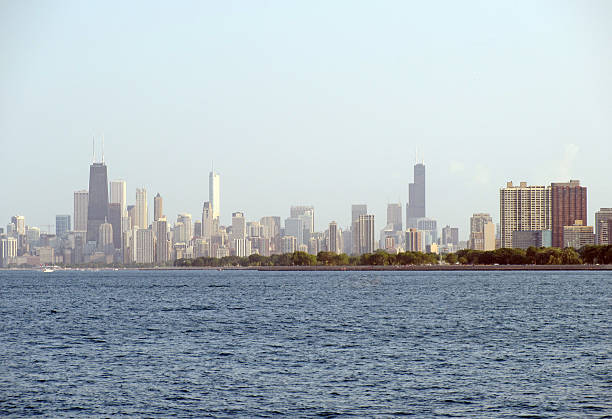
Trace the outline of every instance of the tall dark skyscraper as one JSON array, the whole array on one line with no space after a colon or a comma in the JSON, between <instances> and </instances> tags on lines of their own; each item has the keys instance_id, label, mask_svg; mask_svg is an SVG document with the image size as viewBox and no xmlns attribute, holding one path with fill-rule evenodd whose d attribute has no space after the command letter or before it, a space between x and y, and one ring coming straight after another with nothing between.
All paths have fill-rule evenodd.
<instances>
[{"instance_id":1,"label":"tall dark skyscraper","mask_svg":"<svg viewBox=\"0 0 612 419\"><path fill-rule=\"evenodd\" d=\"M108 207L109 203L108 194L107 167L104 162L98 163L94 163L90 166L89 187L89 196L87 222L87 241L96 241L100 225L105 222L108 216Z\"/></svg>"},{"instance_id":2,"label":"tall dark skyscraper","mask_svg":"<svg viewBox=\"0 0 612 419\"><path fill-rule=\"evenodd\" d=\"M425 172L425 167L424 163L416 163L414 166L414 182L409 184L409 199L406 208L406 228L417 228L417 220L420 218L426 217Z\"/></svg>"},{"instance_id":3,"label":"tall dark skyscraper","mask_svg":"<svg viewBox=\"0 0 612 419\"><path fill-rule=\"evenodd\" d=\"M552 247L563 247L563 226L572 226L576 220L582 220L583 225L587 226L587 188L580 185L580 180L570 180L570 182L564 183L551 183L551 207Z\"/></svg>"}]
</instances>

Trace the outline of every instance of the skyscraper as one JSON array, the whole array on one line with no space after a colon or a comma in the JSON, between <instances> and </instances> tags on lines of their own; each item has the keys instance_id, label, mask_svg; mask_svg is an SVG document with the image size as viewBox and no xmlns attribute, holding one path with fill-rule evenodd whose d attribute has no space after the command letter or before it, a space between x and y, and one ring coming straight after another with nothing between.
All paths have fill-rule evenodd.
<instances>
[{"instance_id":1,"label":"skyscraper","mask_svg":"<svg viewBox=\"0 0 612 419\"><path fill-rule=\"evenodd\" d=\"M290 236L295 237L297 242L296 246L303 244L304 240L303 236L304 230L304 222L302 217L290 217L285 220L285 236Z\"/></svg>"},{"instance_id":2,"label":"skyscraper","mask_svg":"<svg viewBox=\"0 0 612 419\"><path fill-rule=\"evenodd\" d=\"M142 188L137 188L136 191L135 216L135 220L133 226L137 227L141 229L148 229L148 216L147 197L147 193L146 189Z\"/></svg>"},{"instance_id":3,"label":"skyscraper","mask_svg":"<svg viewBox=\"0 0 612 419\"><path fill-rule=\"evenodd\" d=\"M414 166L414 182L409 184L409 200L407 204L406 215L406 228L417 228L417 219L426 217L426 210L425 167L424 163L416 163Z\"/></svg>"},{"instance_id":4,"label":"skyscraper","mask_svg":"<svg viewBox=\"0 0 612 419\"><path fill-rule=\"evenodd\" d=\"M90 167L89 186L88 208L87 217L87 234L86 238L88 242L97 240L100 225L104 223L108 216L108 206L109 202L108 195L107 167L104 162L98 163L94 162Z\"/></svg>"},{"instance_id":5,"label":"skyscraper","mask_svg":"<svg viewBox=\"0 0 612 419\"><path fill-rule=\"evenodd\" d=\"M209 202L211 203L212 209L213 219L218 219L220 215L220 175L212 170L209 174Z\"/></svg>"},{"instance_id":6,"label":"skyscraper","mask_svg":"<svg viewBox=\"0 0 612 419\"><path fill-rule=\"evenodd\" d=\"M471 249L484 251L495 250L495 225L492 221L492 217L487 213L475 213L470 219L470 236L468 244L469 248Z\"/></svg>"},{"instance_id":7,"label":"skyscraper","mask_svg":"<svg viewBox=\"0 0 612 419\"><path fill-rule=\"evenodd\" d=\"M163 218L163 199L158 192L157 194L154 198L154 221L158 221L162 216Z\"/></svg>"},{"instance_id":8,"label":"skyscraper","mask_svg":"<svg viewBox=\"0 0 612 419\"><path fill-rule=\"evenodd\" d=\"M169 257L168 252L168 241L167 234L168 230L166 218L161 216L159 219L155 221L155 230L157 234L156 238L155 251L155 262L163 264L168 261Z\"/></svg>"},{"instance_id":9,"label":"skyscraper","mask_svg":"<svg viewBox=\"0 0 612 419\"><path fill-rule=\"evenodd\" d=\"M126 188L126 182L123 180L116 180L110 182L110 203L115 203L119 204L121 216L125 216L127 211Z\"/></svg>"},{"instance_id":10,"label":"skyscraper","mask_svg":"<svg viewBox=\"0 0 612 419\"><path fill-rule=\"evenodd\" d=\"M341 247L339 246L341 241L341 236L338 230L338 226L336 222L332 221L329 225L328 236L328 242L327 251L335 253L341 253Z\"/></svg>"},{"instance_id":11,"label":"skyscraper","mask_svg":"<svg viewBox=\"0 0 612 419\"><path fill-rule=\"evenodd\" d=\"M500 189L500 208L501 248L512 248L512 231L520 231L549 230L551 225L551 192L549 187L543 186L527 186L527 182L520 182L520 186L514 186L512 182L507 182L507 186Z\"/></svg>"},{"instance_id":12,"label":"skyscraper","mask_svg":"<svg viewBox=\"0 0 612 419\"><path fill-rule=\"evenodd\" d=\"M203 205L202 219L201 236L207 240L209 240L214 233L213 226L214 226L214 222L211 203L207 201Z\"/></svg>"},{"instance_id":13,"label":"skyscraper","mask_svg":"<svg viewBox=\"0 0 612 419\"><path fill-rule=\"evenodd\" d=\"M353 204L351 207L351 253L357 255L355 254L360 254L359 248L360 244L360 238L358 228L359 216L367 214L367 204Z\"/></svg>"},{"instance_id":14,"label":"skyscraper","mask_svg":"<svg viewBox=\"0 0 612 419\"><path fill-rule=\"evenodd\" d=\"M564 243L563 234L565 226L574 226L575 222L581 220L583 226L587 226L587 187L580 187L580 180L570 180L570 182L564 183L552 183L550 188L551 204L552 247L563 247Z\"/></svg>"},{"instance_id":15,"label":"skyscraper","mask_svg":"<svg viewBox=\"0 0 612 419\"><path fill-rule=\"evenodd\" d=\"M148 264L153 263L154 259L154 237L153 230L147 229L138 229L135 233L135 263Z\"/></svg>"},{"instance_id":16,"label":"skyscraper","mask_svg":"<svg viewBox=\"0 0 612 419\"><path fill-rule=\"evenodd\" d=\"M612 208L602 208L595 213L595 226L596 244L601 245L605 245L612 244L610 241L609 228L609 224L612 223Z\"/></svg>"},{"instance_id":17,"label":"skyscraper","mask_svg":"<svg viewBox=\"0 0 612 419\"><path fill-rule=\"evenodd\" d=\"M88 191L85 190L82 190L74 192L74 231L87 231L88 207Z\"/></svg>"},{"instance_id":18,"label":"skyscraper","mask_svg":"<svg viewBox=\"0 0 612 419\"><path fill-rule=\"evenodd\" d=\"M113 229L111 223L105 222L100 224L98 231L97 244L98 250L107 254L112 254L114 250L113 239Z\"/></svg>"},{"instance_id":19,"label":"skyscraper","mask_svg":"<svg viewBox=\"0 0 612 419\"><path fill-rule=\"evenodd\" d=\"M423 237L423 232L415 228L409 228L406 230L405 237L406 251L417 252L424 252L425 248Z\"/></svg>"},{"instance_id":20,"label":"skyscraper","mask_svg":"<svg viewBox=\"0 0 612 419\"><path fill-rule=\"evenodd\" d=\"M112 227L112 239L113 245L115 249L120 249L122 244L122 214L121 203L116 202L114 203L110 203L108 213L109 213L108 220Z\"/></svg>"},{"instance_id":21,"label":"skyscraper","mask_svg":"<svg viewBox=\"0 0 612 419\"><path fill-rule=\"evenodd\" d=\"M367 215L359 215L357 223L357 233L358 241L357 254L372 253L375 249L375 220L374 215L365 214Z\"/></svg>"},{"instance_id":22,"label":"skyscraper","mask_svg":"<svg viewBox=\"0 0 612 419\"><path fill-rule=\"evenodd\" d=\"M394 232L398 231L402 231L402 210L401 203L388 203L387 208L387 226L390 226Z\"/></svg>"},{"instance_id":23,"label":"skyscraper","mask_svg":"<svg viewBox=\"0 0 612 419\"><path fill-rule=\"evenodd\" d=\"M66 214L67 215L56 215L56 236L59 238L64 237L71 229L71 219L70 215Z\"/></svg>"},{"instance_id":24,"label":"skyscraper","mask_svg":"<svg viewBox=\"0 0 612 419\"><path fill-rule=\"evenodd\" d=\"M16 225L16 230L18 235L25 235L26 229L25 221L25 217L20 215L16 215L16 216L11 217L11 222Z\"/></svg>"},{"instance_id":25,"label":"skyscraper","mask_svg":"<svg viewBox=\"0 0 612 419\"><path fill-rule=\"evenodd\" d=\"M233 212L232 215L232 240L242 239L246 239L246 221L244 215L244 213L240 212Z\"/></svg>"},{"instance_id":26,"label":"skyscraper","mask_svg":"<svg viewBox=\"0 0 612 419\"><path fill-rule=\"evenodd\" d=\"M189 243L191 241L193 233L192 219L192 215L187 213L183 213L178 215L177 220L178 223L182 223L185 227L185 243Z\"/></svg>"}]
</instances>

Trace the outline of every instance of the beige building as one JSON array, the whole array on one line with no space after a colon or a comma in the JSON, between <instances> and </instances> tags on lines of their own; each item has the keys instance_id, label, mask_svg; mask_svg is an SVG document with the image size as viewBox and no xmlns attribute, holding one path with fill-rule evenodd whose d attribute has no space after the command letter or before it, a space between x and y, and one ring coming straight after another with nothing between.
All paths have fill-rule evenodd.
<instances>
[{"instance_id":1,"label":"beige building","mask_svg":"<svg viewBox=\"0 0 612 419\"><path fill-rule=\"evenodd\" d=\"M89 195L87 190L82 190L74 192L74 212L73 216L74 224L74 231L87 231L88 204L88 197Z\"/></svg>"},{"instance_id":2,"label":"beige building","mask_svg":"<svg viewBox=\"0 0 612 419\"><path fill-rule=\"evenodd\" d=\"M139 229L135 231L135 263L149 264L154 262L154 237L153 230L147 229Z\"/></svg>"},{"instance_id":3,"label":"beige building","mask_svg":"<svg viewBox=\"0 0 612 419\"><path fill-rule=\"evenodd\" d=\"M571 247L578 249L586 245L593 245L595 241L595 237L592 226L584 226L582 220L576 220L573 226L563 226L563 247Z\"/></svg>"},{"instance_id":4,"label":"beige building","mask_svg":"<svg viewBox=\"0 0 612 419\"><path fill-rule=\"evenodd\" d=\"M415 228L410 228L406 230L405 236L405 241L406 251L419 252L425 252L425 246L423 236L423 232L418 230Z\"/></svg>"},{"instance_id":5,"label":"beige building","mask_svg":"<svg viewBox=\"0 0 612 419\"><path fill-rule=\"evenodd\" d=\"M610 227L612 224L612 208L602 208L595 213L595 224L596 244L601 245L605 245L612 244L612 242L610 239Z\"/></svg>"},{"instance_id":6,"label":"beige building","mask_svg":"<svg viewBox=\"0 0 612 419\"><path fill-rule=\"evenodd\" d=\"M136 188L136 198L135 209L133 226L137 227L141 229L148 229L148 214L147 197L147 193L146 189L142 188Z\"/></svg>"},{"instance_id":7,"label":"beige building","mask_svg":"<svg viewBox=\"0 0 612 419\"><path fill-rule=\"evenodd\" d=\"M470 238L468 243L469 249L485 251L495 250L496 246L495 233L495 225L492 220L492 217L487 213L475 213L470 219Z\"/></svg>"},{"instance_id":8,"label":"beige building","mask_svg":"<svg viewBox=\"0 0 612 419\"><path fill-rule=\"evenodd\" d=\"M550 187L544 186L528 186L526 182L521 182L519 186L514 186L512 182L508 182L506 187L500 189L500 219L501 247L506 248L512 248L512 231L521 231L546 230L551 229L551 192Z\"/></svg>"}]
</instances>

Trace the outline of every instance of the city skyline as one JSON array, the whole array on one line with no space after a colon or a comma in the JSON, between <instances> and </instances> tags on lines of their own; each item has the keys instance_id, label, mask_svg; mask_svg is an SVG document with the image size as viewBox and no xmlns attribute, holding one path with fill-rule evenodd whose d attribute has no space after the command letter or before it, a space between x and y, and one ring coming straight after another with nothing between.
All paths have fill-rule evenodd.
<instances>
[{"instance_id":1,"label":"city skyline","mask_svg":"<svg viewBox=\"0 0 612 419\"><path fill-rule=\"evenodd\" d=\"M69 1L42 9L27 1L0 5L0 48L7 64L0 69L0 140L3 169L12 176L3 186L0 218L22 212L33 225L54 224L54 214L70 213L72 191L89 188L82 174L91 153L91 136L104 137L109 180L126 179L128 200L132 203L136 186L164 196L166 214L199 213L205 197L211 160L222 177L221 222L228 225L232 211L242 211L254 219L271 214L285 215L289 205L313 205L317 212L317 230L324 230L323 220L334 220L343 227L350 223L347 205L366 202L380 229L389 202L407 203L415 147L427 165L427 216L457 227L465 240L472 212L487 212L498 221L497 188L511 180L536 185L579 179L589 187L589 224L594 210L607 206L612 187L601 173L612 158L608 143L612 137L612 122L608 117L612 104L612 52L610 48L612 7L609 2L530 3L520 2L423 4L391 1L378 6L342 1L324 5L288 4L283 2L224 4L194 3L154 7L137 2L119 6L115 3L86 4Z\"/></svg>"}]
</instances>

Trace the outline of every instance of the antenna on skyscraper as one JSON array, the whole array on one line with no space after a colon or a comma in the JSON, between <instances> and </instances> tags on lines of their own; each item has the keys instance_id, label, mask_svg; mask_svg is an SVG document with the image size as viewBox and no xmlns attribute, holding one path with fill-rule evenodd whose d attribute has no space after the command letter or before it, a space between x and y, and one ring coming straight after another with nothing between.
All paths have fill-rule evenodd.
<instances>
[{"instance_id":1,"label":"antenna on skyscraper","mask_svg":"<svg viewBox=\"0 0 612 419\"><path fill-rule=\"evenodd\" d=\"M95 163L95 136L92 136L92 163Z\"/></svg>"},{"instance_id":2,"label":"antenna on skyscraper","mask_svg":"<svg viewBox=\"0 0 612 419\"><path fill-rule=\"evenodd\" d=\"M102 163L104 163L104 134L102 134Z\"/></svg>"}]
</instances>

